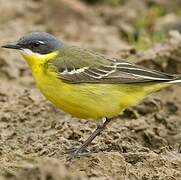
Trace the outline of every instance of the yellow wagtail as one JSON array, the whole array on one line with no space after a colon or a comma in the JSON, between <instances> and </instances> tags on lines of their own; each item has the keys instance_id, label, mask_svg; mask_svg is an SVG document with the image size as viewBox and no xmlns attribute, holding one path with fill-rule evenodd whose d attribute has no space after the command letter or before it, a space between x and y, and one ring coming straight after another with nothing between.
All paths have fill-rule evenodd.
<instances>
[{"instance_id":1,"label":"yellow wagtail","mask_svg":"<svg viewBox=\"0 0 181 180\"><path fill-rule=\"evenodd\" d=\"M83 144L83 145L72 154L70 159L78 156L117 114L125 110L127 107L135 105L141 101L146 96L155 91L159 90L172 84L181 82L181 75L172 75L148 69L121 60L107 58L100 54L88 50L73 46L68 45L58 40L53 36L44 32L33 32L25 35L16 42L2 46L4 48L16 49L19 50L31 69L34 78L40 91L54 104L59 108L66 112L67 112L76 117L86 119L93 119L98 120L103 118L107 119L97 126L96 130L91 135Z\"/></svg>"}]
</instances>

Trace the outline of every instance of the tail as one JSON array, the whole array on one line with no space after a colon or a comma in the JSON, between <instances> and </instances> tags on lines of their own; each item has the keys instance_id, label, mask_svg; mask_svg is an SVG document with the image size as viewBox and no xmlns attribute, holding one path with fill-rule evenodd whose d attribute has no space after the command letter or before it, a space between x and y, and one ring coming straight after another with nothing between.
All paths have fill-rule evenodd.
<instances>
[{"instance_id":1,"label":"tail","mask_svg":"<svg viewBox=\"0 0 181 180\"><path fill-rule=\"evenodd\" d=\"M175 75L175 76L173 75L172 77L172 74L169 78L171 79L166 79L162 81L155 83L153 83L149 85L146 83L146 87L145 85L144 89L147 94L149 94L162 89L170 86L173 84L177 83L181 83L181 74L179 75Z\"/></svg>"},{"instance_id":2,"label":"tail","mask_svg":"<svg viewBox=\"0 0 181 180\"><path fill-rule=\"evenodd\" d=\"M177 83L181 83L181 75L176 75L178 76L174 76L176 77L172 79L174 80L170 80L169 82L166 82L172 84Z\"/></svg>"}]
</instances>

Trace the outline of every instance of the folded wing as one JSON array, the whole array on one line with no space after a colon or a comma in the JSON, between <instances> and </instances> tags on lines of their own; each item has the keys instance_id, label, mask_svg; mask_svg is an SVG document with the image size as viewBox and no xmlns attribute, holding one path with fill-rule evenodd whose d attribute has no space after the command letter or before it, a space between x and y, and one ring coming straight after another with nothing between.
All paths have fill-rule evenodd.
<instances>
[{"instance_id":1,"label":"folded wing","mask_svg":"<svg viewBox=\"0 0 181 180\"><path fill-rule=\"evenodd\" d=\"M67 82L72 83L136 83L162 81L168 82L174 80L176 76L157 71L148 69L125 61L121 61L116 59L108 59L98 54L94 54L93 52L85 51L79 51L78 52L77 48L74 54L72 50L70 55L64 52L64 57L61 58L52 63L56 65L58 76L59 78Z\"/></svg>"}]
</instances>

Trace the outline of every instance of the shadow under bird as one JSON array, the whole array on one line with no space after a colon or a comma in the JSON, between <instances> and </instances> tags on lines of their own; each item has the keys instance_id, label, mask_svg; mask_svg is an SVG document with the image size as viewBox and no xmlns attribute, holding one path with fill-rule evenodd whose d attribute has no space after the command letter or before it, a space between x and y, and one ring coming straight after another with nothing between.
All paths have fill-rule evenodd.
<instances>
[{"instance_id":1,"label":"shadow under bird","mask_svg":"<svg viewBox=\"0 0 181 180\"><path fill-rule=\"evenodd\" d=\"M50 34L43 32L33 32L27 34L15 42L2 46L4 48L14 49L19 50L22 55L28 64L31 70L37 86L47 99L59 108L75 117L86 119L102 120L88 139L76 150L69 156L68 160L71 160L80 155L91 142L105 127L115 116L129 107L137 104L151 93L173 84L181 82L181 75L173 75L149 69L124 61L115 59L111 59L92 51L69 45L60 41Z\"/></svg>"}]
</instances>

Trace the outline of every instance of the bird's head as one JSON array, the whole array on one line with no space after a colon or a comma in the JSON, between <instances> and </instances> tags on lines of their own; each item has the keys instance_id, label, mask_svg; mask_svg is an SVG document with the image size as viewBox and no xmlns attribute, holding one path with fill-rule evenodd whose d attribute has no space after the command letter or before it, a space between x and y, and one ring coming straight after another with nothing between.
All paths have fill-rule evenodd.
<instances>
[{"instance_id":1,"label":"bird's head","mask_svg":"<svg viewBox=\"0 0 181 180\"><path fill-rule=\"evenodd\" d=\"M19 39L18 41L4 45L3 48L15 49L20 51L23 56L27 61L30 65L38 63L42 63L40 61L48 60L54 57L58 54L58 50L63 47L63 43L55 38L55 37L47 33L43 32L31 32L33 33L29 33Z\"/></svg>"}]
</instances>

